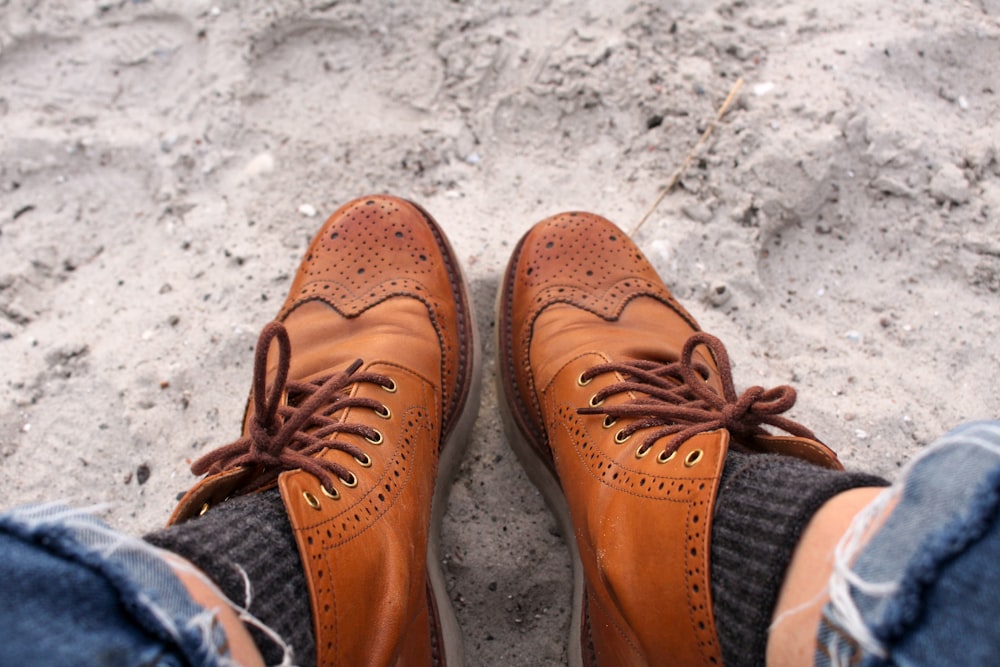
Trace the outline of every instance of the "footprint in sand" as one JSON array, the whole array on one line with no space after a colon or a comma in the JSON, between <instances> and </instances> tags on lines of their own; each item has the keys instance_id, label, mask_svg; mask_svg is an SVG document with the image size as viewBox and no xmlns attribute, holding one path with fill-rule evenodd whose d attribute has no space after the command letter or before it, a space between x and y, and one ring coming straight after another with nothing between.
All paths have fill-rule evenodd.
<instances>
[{"instance_id":1,"label":"footprint in sand","mask_svg":"<svg viewBox=\"0 0 1000 667\"><path fill-rule=\"evenodd\" d=\"M443 74L435 59L419 53L420 47L406 45L363 22L357 25L331 20L294 20L277 25L256 36L251 49L248 88L244 98L247 122L258 129L305 139L321 127L327 134L330 128L342 130L343 136L398 134L412 131L428 109L434 105L442 84Z\"/></svg>"},{"instance_id":2,"label":"footprint in sand","mask_svg":"<svg viewBox=\"0 0 1000 667\"><path fill-rule=\"evenodd\" d=\"M140 18L128 23L95 27L72 36L49 33L28 33L14 36L0 54L0 97L6 98L8 112L71 107L82 115L103 110L146 105L151 101L167 108L177 105L195 84L195 74L202 61L202 49L191 26L181 18L169 15Z\"/></svg>"}]
</instances>

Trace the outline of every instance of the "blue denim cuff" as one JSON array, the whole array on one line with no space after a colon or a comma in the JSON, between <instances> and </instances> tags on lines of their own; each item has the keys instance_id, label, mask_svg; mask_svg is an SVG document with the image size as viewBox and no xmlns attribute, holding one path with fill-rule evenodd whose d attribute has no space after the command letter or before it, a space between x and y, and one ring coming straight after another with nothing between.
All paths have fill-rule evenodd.
<instances>
[{"instance_id":1,"label":"blue denim cuff","mask_svg":"<svg viewBox=\"0 0 1000 667\"><path fill-rule=\"evenodd\" d=\"M69 664L84 665L125 664L230 666L226 636L214 613L196 604L154 546L117 532L89 513L56 504L22 506L0 515L0 626L8 632L0 647L0 664Z\"/></svg>"},{"instance_id":2,"label":"blue denim cuff","mask_svg":"<svg viewBox=\"0 0 1000 667\"><path fill-rule=\"evenodd\" d=\"M977 422L953 430L909 464L901 480L862 513L838 551L830 586L831 602L826 605L820 625L814 664L820 667L832 665L859 665L863 667L931 665L950 666L993 665L1000 654L1000 636L995 625L1000 613L1000 476L1000 422ZM862 537L866 528L888 515L866 543Z\"/></svg>"}]
</instances>

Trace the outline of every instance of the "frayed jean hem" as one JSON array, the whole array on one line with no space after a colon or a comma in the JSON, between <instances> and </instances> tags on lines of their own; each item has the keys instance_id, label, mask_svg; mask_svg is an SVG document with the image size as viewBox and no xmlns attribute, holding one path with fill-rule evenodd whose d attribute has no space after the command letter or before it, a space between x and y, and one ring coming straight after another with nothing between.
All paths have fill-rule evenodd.
<instances>
[{"instance_id":1,"label":"frayed jean hem","mask_svg":"<svg viewBox=\"0 0 1000 667\"><path fill-rule=\"evenodd\" d=\"M995 627L1000 614L1000 576L996 564L1000 556L1000 422L977 422L956 428L912 461L899 480L860 514L837 548L829 589L830 602L825 606L818 633L814 663L817 667L916 667L920 665L960 666L995 665L1000 658L1000 636ZM864 540L874 526L876 530L869 540Z\"/></svg>"},{"instance_id":2,"label":"frayed jean hem","mask_svg":"<svg viewBox=\"0 0 1000 667\"><path fill-rule=\"evenodd\" d=\"M0 645L0 664L145 665L227 667L234 664L229 655L226 637L215 613L198 605L155 547L114 530L88 512L58 504L26 505L0 514L0 625L9 635Z\"/></svg>"}]
</instances>

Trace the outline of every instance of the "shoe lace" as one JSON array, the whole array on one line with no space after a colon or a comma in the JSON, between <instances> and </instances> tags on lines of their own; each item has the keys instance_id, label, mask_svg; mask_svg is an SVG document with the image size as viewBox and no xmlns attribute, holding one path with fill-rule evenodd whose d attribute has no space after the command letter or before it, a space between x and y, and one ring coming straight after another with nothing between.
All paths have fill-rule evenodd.
<instances>
[{"instance_id":1,"label":"shoe lace","mask_svg":"<svg viewBox=\"0 0 1000 667\"><path fill-rule=\"evenodd\" d=\"M290 340L286 328L279 322L274 321L265 326L259 337L256 349L253 382L254 415L244 436L201 457L191 465L195 475L256 466L259 471L242 491L246 493L268 486L285 470L302 469L319 478L327 491L334 492L333 475L352 486L356 481L355 475L343 465L325 458L316 458L316 454L327 449L343 451L363 463L371 460L360 447L334 437L339 434L357 434L374 443L381 441L381 433L370 426L340 421L334 417L336 413L349 408L371 409L381 414L387 412L387 408L374 399L348 396L347 388L355 383L372 383L385 388L395 387L394 381L386 375L358 371L363 362L359 358L344 370L305 382L288 379L291 356ZM276 339L279 351L277 373L268 391L266 380L268 352Z\"/></svg>"},{"instance_id":2,"label":"shoe lace","mask_svg":"<svg viewBox=\"0 0 1000 667\"><path fill-rule=\"evenodd\" d=\"M592 397L590 406L578 409L579 414L603 414L615 421L620 418L636 419L619 431L616 440L622 443L638 431L651 429L637 450L637 455L645 455L661 437L672 436L660 456L669 458L686 441L697 434L724 428L729 430L737 441L747 442L757 435L767 435L764 425L780 428L791 435L816 439L811 431L797 422L781 416L796 402L796 392L791 386L783 385L768 389L754 385L738 395L734 386L728 353L719 338L699 331L687 339L678 361L671 363L640 360L602 364L590 368L580 376L580 383L585 384L601 373L620 373L624 380L601 389ZM695 350L702 346L708 349L716 364L722 387L722 394L706 382L710 376L709 366L693 358ZM624 393L641 394L628 402L614 405L603 405L607 398Z\"/></svg>"}]
</instances>

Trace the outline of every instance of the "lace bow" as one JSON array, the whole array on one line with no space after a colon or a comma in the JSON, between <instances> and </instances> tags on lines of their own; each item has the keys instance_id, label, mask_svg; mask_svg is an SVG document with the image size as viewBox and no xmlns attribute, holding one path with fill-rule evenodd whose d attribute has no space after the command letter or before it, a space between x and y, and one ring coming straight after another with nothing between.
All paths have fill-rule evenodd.
<instances>
[{"instance_id":1,"label":"lace bow","mask_svg":"<svg viewBox=\"0 0 1000 667\"><path fill-rule=\"evenodd\" d=\"M326 458L317 458L316 454L328 449L344 451L364 466L371 460L359 446L335 438L340 434L356 434L373 443L381 442L382 434L370 426L344 422L335 418L336 413L349 408L365 408L387 415L388 409L374 399L350 396L348 388L355 383L372 383L388 389L395 387L393 380L383 375L357 371L363 363L359 358L344 370L306 382L288 379L291 356L290 340L286 329L279 321L268 323L261 333L256 347L252 397L254 413L244 436L203 456L192 464L192 471L197 475L247 467L258 467L252 482L240 491L248 492L269 486L283 470L302 469L319 478L326 489L333 493L333 476L337 477L350 486L357 482L354 474L344 466ZM278 363L276 375L268 390L266 379L268 353L274 340L278 343Z\"/></svg>"},{"instance_id":2,"label":"lace bow","mask_svg":"<svg viewBox=\"0 0 1000 667\"><path fill-rule=\"evenodd\" d=\"M643 455L661 438L671 436L661 456L669 457L688 439L700 433L725 428L738 440L748 441L757 435L767 434L762 425L774 426L796 436L816 439L812 432L797 422L780 416L794 405L797 392L790 386L784 385L769 389L754 385L738 395L735 389L728 354L720 339L699 331L686 341L678 361L670 364L641 360L603 364L589 369L580 376L581 385L604 373L617 373L626 379L598 391L591 400L591 406L578 409L579 414L606 414L609 425L621 417L635 419L617 433L616 439L622 443L638 431L649 430L636 453ZM694 351L701 346L707 347L716 364L722 388L721 394L707 382L711 371L707 365L693 359ZM623 404L603 405L607 398L622 393L640 395Z\"/></svg>"}]
</instances>

